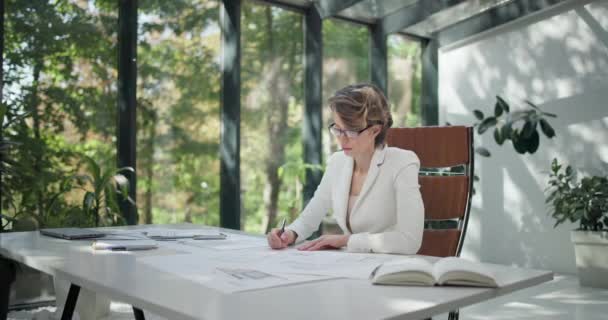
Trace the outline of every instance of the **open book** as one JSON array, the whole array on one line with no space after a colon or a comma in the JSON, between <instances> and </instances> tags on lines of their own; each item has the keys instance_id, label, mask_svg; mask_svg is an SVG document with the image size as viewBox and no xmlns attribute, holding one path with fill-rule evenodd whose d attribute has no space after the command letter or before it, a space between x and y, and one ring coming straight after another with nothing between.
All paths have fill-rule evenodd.
<instances>
[{"instance_id":1,"label":"open book","mask_svg":"<svg viewBox=\"0 0 608 320\"><path fill-rule=\"evenodd\" d=\"M404 259L398 261L385 263L376 268L370 277L372 283L377 284L400 285L417 285L422 286L445 285L490 287L497 287L499 286L494 275L488 268L481 264L455 257L446 257L432 263L422 258L416 257Z\"/></svg>"}]
</instances>

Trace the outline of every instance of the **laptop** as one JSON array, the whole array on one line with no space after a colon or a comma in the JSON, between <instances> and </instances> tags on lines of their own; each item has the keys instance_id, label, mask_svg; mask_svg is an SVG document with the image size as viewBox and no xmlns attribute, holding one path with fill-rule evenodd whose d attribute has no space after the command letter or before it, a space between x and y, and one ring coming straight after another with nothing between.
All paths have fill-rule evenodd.
<instances>
[{"instance_id":1,"label":"laptop","mask_svg":"<svg viewBox=\"0 0 608 320\"><path fill-rule=\"evenodd\" d=\"M100 238L106 236L103 232L82 228L54 228L50 229L40 229L39 232L44 235L52 237L65 239L70 240L85 239Z\"/></svg>"}]
</instances>

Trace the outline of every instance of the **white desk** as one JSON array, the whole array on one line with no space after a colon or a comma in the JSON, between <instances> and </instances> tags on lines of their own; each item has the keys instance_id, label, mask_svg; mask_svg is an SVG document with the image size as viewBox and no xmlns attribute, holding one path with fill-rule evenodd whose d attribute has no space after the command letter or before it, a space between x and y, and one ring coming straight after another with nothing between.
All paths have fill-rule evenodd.
<instances>
[{"instance_id":1,"label":"white desk","mask_svg":"<svg viewBox=\"0 0 608 320\"><path fill-rule=\"evenodd\" d=\"M76 285L130 304L135 308L148 310L170 319L377 319L381 318L402 319L421 319L444 313L551 280L553 276L552 272L491 265L505 285L498 289L451 287L428 287L374 286L368 280L339 279L230 294L224 294L183 278L156 270L138 261L138 257L149 255L167 255L168 260L176 252L168 248L124 254L91 252L90 241L70 241L50 238L35 232L0 234L0 255L52 275L57 275Z\"/></svg>"}]
</instances>

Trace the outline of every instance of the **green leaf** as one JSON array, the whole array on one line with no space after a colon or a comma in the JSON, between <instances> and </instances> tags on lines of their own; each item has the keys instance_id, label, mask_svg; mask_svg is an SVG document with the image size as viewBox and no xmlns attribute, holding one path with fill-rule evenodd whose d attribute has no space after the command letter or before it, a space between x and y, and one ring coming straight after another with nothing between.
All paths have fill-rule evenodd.
<instances>
[{"instance_id":1,"label":"green leaf","mask_svg":"<svg viewBox=\"0 0 608 320\"><path fill-rule=\"evenodd\" d=\"M482 120L484 119L484 115L482 111L476 109L476 110L473 111L474 115L477 119L481 121Z\"/></svg>"},{"instance_id":2,"label":"green leaf","mask_svg":"<svg viewBox=\"0 0 608 320\"><path fill-rule=\"evenodd\" d=\"M502 145L504 143L505 139L505 138L502 134L502 128L495 128L494 133L494 138L496 142L498 145Z\"/></svg>"},{"instance_id":3,"label":"green leaf","mask_svg":"<svg viewBox=\"0 0 608 320\"><path fill-rule=\"evenodd\" d=\"M535 109L539 110L540 112L540 108L528 100L524 100L526 104L527 104Z\"/></svg>"},{"instance_id":4,"label":"green leaf","mask_svg":"<svg viewBox=\"0 0 608 320\"><path fill-rule=\"evenodd\" d=\"M525 143L524 139L522 139L517 131L513 131L512 136L512 143L516 151L521 154L525 154L528 148L526 143Z\"/></svg>"},{"instance_id":5,"label":"green leaf","mask_svg":"<svg viewBox=\"0 0 608 320\"><path fill-rule=\"evenodd\" d=\"M61 198L69 189L68 190L64 190L60 192L59 192L52 197L49 205L47 209L46 215L53 214L56 207L61 200Z\"/></svg>"},{"instance_id":6,"label":"green leaf","mask_svg":"<svg viewBox=\"0 0 608 320\"><path fill-rule=\"evenodd\" d=\"M479 134L483 134L486 130L493 126L497 125L497 121L495 117L488 117L481 122L478 128L478 132Z\"/></svg>"},{"instance_id":7,"label":"green leaf","mask_svg":"<svg viewBox=\"0 0 608 320\"><path fill-rule=\"evenodd\" d=\"M85 212L88 212L94 208L95 204L95 194L89 191L87 191L83 199L83 210L84 208Z\"/></svg>"},{"instance_id":8,"label":"green leaf","mask_svg":"<svg viewBox=\"0 0 608 320\"><path fill-rule=\"evenodd\" d=\"M533 132L536 132L537 121L533 120L529 120L525 122L525 123L522 130L522 136L524 139L528 139L532 137Z\"/></svg>"},{"instance_id":9,"label":"green leaf","mask_svg":"<svg viewBox=\"0 0 608 320\"><path fill-rule=\"evenodd\" d=\"M553 138L555 135L555 131L545 119L541 118L540 121L540 125L541 129L547 138Z\"/></svg>"},{"instance_id":10,"label":"green leaf","mask_svg":"<svg viewBox=\"0 0 608 320\"><path fill-rule=\"evenodd\" d=\"M556 158L555 157L552 161L551 166L552 171L555 173L557 173L561 168L561 164L560 166Z\"/></svg>"},{"instance_id":11,"label":"green leaf","mask_svg":"<svg viewBox=\"0 0 608 320\"><path fill-rule=\"evenodd\" d=\"M503 109L497 102L495 105L494 114L496 118L500 117L503 113Z\"/></svg>"},{"instance_id":12,"label":"green leaf","mask_svg":"<svg viewBox=\"0 0 608 320\"><path fill-rule=\"evenodd\" d=\"M482 147L476 147L475 150L476 153L484 157L490 157L491 155L491 153L486 148Z\"/></svg>"},{"instance_id":13,"label":"green leaf","mask_svg":"<svg viewBox=\"0 0 608 320\"><path fill-rule=\"evenodd\" d=\"M70 178L74 180L80 185L78 186L84 186L86 182L88 182L92 185L94 186L94 183L93 178L89 175L74 175Z\"/></svg>"},{"instance_id":14,"label":"green leaf","mask_svg":"<svg viewBox=\"0 0 608 320\"><path fill-rule=\"evenodd\" d=\"M531 154L535 153L537 150L539 146L540 141L538 132L534 130L530 138L525 139L527 146L527 151Z\"/></svg>"},{"instance_id":15,"label":"green leaf","mask_svg":"<svg viewBox=\"0 0 608 320\"><path fill-rule=\"evenodd\" d=\"M96 181L95 189L95 193L99 196L100 196L103 190L104 190L111 180L113 176L113 174L111 171L107 171L103 176L101 179Z\"/></svg>"},{"instance_id":16,"label":"green leaf","mask_svg":"<svg viewBox=\"0 0 608 320\"><path fill-rule=\"evenodd\" d=\"M503 137L503 141L512 139L511 138L511 136L513 132L512 127L512 123L508 121L506 123L501 126L501 136Z\"/></svg>"},{"instance_id":17,"label":"green leaf","mask_svg":"<svg viewBox=\"0 0 608 320\"><path fill-rule=\"evenodd\" d=\"M7 111L7 108L5 104L3 103L1 104L0 105L0 124L1 126L4 122L4 117Z\"/></svg>"},{"instance_id":18,"label":"green leaf","mask_svg":"<svg viewBox=\"0 0 608 320\"><path fill-rule=\"evenodd\" d=\"M510 108L508 104L499 96L498 95L496 96L497 100L496 105L500 106L506 113L508 113L510 112Z\"/></svg>"},{"instance_id":19,"label":"green leaf","mask_svg":"<svg viewBox=\"0 0 608 320\"><path fill-rule=\"evenodd\" d=\"M95 160L83 154L83 158L88 167L89 172L92 174L94 182L95 181L99 181L101 177L101 171L99 166L95 161Z\"/></svg>"},{"instance_id":20,"label":"green leaf","mask_svg":"<svg viewBox=\"0 0 608 320\"><path fill-rule=\"evenodd\" d=\"M110 211L111 212L118 212L119 210L116 193L115 189L113 187L107 186L105 189L104 193L107 195L105 201L106 208L106 212Z\"/></svg>"},{"instance_id":21,"label":"green leaf","mask_svg":"<svg viewBox=\"0 0 608 320\"><path fill-rule=\"evenodd\" d=\"M557 196L557 192L553 191L555 192L553 192L546 198L545 203L549 203L553 202L553 201L556 197Z\"/></svg>"}]
</instances>

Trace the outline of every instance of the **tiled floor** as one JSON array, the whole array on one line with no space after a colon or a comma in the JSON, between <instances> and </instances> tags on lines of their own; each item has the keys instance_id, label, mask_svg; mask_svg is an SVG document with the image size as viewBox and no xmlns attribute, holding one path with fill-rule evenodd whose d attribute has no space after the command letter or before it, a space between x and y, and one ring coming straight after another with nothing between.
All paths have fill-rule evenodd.
<instances>
[{"instance_id":1,"label":"tiled floor","mask_svg":"<svg viewBox=\"0 0 608 320\"><path fill-rule=\"evenodd\" d=\"M608 289L599 289L580 287L576 278L572 276L556 276L553 281L480 304L460 310L460 320L513 320L517 319L552 320L608 320ZM39 310L24 312L14 312L9 315L9 319L21 320L30 319L43 320L58 319L53 314L55 308L44 308ZM132 310L128 305L117 303L112 303L110 316L105 319L120 320L133 319ZM163 319L147 313L145 319ZM434 317L434 319L447 319L447 314Z\"/></svg>"}]
</instances>

